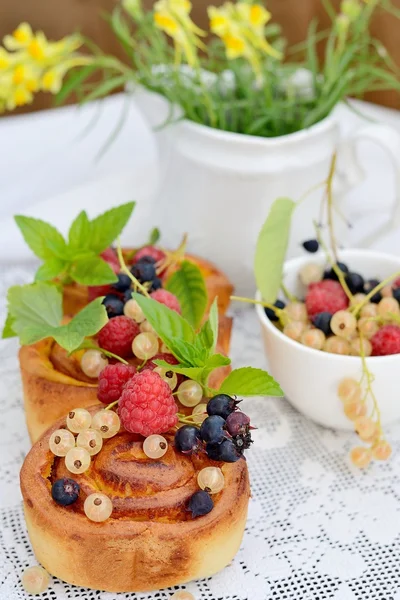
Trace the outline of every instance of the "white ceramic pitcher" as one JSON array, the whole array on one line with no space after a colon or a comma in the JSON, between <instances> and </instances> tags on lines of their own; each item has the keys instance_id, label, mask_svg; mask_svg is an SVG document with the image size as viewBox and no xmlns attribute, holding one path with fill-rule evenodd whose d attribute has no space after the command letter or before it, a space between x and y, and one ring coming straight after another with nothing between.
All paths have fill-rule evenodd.
<instances>
[{"instance_id":1,"label":"white ceramic pitcher","mask_svg":"<svg viewBox=\"0 0 400 600\"><path fill-rule=\"evenodd\" d=\"M384 147L391 155L396 173L396 197L386 224L367 238L359 240L357 245L367 245L400 223L399 199L400 195L400 136L387 125L369 124L359 129L348 139L340 140L339 126L334 117L330 116L308 129L277 138L263 138L221 131L186 120L175 121L165 126L166 119L171 119L171 107L164 97L137 87L133 96L137 106L155 132L160 158L160 181L154 208L154 214L161 228L165 245L174 246L183 232L189 233L189 250L215 261L232 280L239 294L252 294L255 289L253 270L253 255L257 236L273 202L278 197L286 195L296 201L315 185L326 180L334 150L345 156L345 167L335 180L335 203L341 203L346 192L364 178L356 159L355 150L356 141L369 139ZM321 192L310 194L295 212L288 257L297 256L301 251L301 242L315 236L312 222L319 219ZM337 219L336 230L338 238L345 240L346 226L342 219ZM381 208L377 199L377 212Z\"/></svg>"}]
</instances>

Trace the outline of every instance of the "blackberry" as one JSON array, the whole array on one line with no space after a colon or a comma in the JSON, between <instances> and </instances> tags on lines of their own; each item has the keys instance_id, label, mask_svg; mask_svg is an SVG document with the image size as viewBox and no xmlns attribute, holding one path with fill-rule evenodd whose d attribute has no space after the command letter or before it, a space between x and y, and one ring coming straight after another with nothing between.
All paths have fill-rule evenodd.
<instances>
[{"instance_id":1,"label":"blackberry","mask_svg":"<svg viewBox=\"0 0 400 600\"><path fill-rule=\"evenodd\" d=\"M207 412L209 416L217 415L225 419L233 412L235 411L238 402L228 395L224 394L218 394L209 400L207 406Z\"/></svg>"},{"instance_id":2,"label":"blackberry","mask_svg":"<svg viewBox=\"0 0 400 600\"><path fill-rule=\"evenodd\" d=\"M326 335L330 335L332 332L330 327L330 323L332 318L332 313L328 312L321 312L312 317L312 321L315 327L320 330Z\"/></svg>"},{"instance_id":3,"label":"blackberry","mask_svg":"<svg viewBox=\"0 0 400 600\"><path fill-rule=\"evenodd\" d=\"M116 276L118 277L118 281L110 286L117 291L122 293L126 291L130 288L131 284L131 280L128 275L127 275L123 273L120 273Z\"/></svg>"},{"instance_id":4,"label":"blackberry","mask_svg":"<svg viewBox=\"0 0 400 600\"><path fill-rule=\"evenodd\" d=\"M358 273L350 272L345 276L345 280L351 293L353 294L362 293L364 290L364 278L360 275Z\"/></svg>"},{"instance_id":5,"label":"blackberry","mask_svg":"<svg viewBox=\"0 0 400 600\"><path fill-rule=\"evenodd\" d=\"M208 514L213 509L214 505L213 501L210 495L206 491L202 490L195 493L190 499L188 503L188 510L192 513L192 517L194 518Z\"/></svg>"},{"instance_id":6,"label":"blackberry","mask_svg":"<svg viewBox=\"0 0 400 600\"><path fill-rule=\"evenodd\" d=\"M316 239L312 239L310 240L304 241L302 245L305 250L310 253L316 253L319 249L319 243Z\"/></svg>"},{"instance_id":7,"label":"blackberry","mask_svg":"<svg viewBox=\"0 0 400 600\"><path fill-rule=\"evenodd\" d=\"M68 478L63 478L58 480L53 483L51 492L53 500L58 504L62 506L68 506L74 503L78 498L80 490L80 486L75 480Z\"/></svg>"},{"instance_id":8,"label":"blackberry","mask_svg":"<svg viewBox=\"0 0 400 600\"><path fill-rule=\"evenodd\" d=\"M225 432L224 428L225 424L225 419L218 415L212 415L205 419L200 428L200 436L203 441L207 443L219 443L223 440L225 436Z\"/></svg>"},{"instance_id":9,"label":"blackberry","mask_svg":"<svg viewBox=\"0 0 400 600\"><path fill-rule=\"evenodd\" d=\"M267 317L272 321L277 321L280 319L279 318L273 309L265 307L264 310ZM283 309L285 308L285 304L284 302L280 300L276 300L275 304L273 305L279 309Z\"/></svg>"},{"instance_id":10,"label":"blackberry","mask_svg":"<svg viewBox=\"0 0 400 600\"><path fill-rule=\"evenodd\" d=\"M368 294L380 283L379 280L375 279L369 279L371 280L367 280L364 284L364 293ZM382 300L382 296L381 292L378 292L372 296L370 300L370 302L374 303L378 303Z\"/></svg>"},{"instance_id":11,"label":"blackberry","mask_svg":"<svg viewBox=\"0 0 400 600\"><path fill-rule=\"evenodd\" d=\"M119 297L113 294L107 294L103 300L102 304L105 306L108 316L110 319L114 317L123 315L124 303Z\"/></svg>"}]
</instances>

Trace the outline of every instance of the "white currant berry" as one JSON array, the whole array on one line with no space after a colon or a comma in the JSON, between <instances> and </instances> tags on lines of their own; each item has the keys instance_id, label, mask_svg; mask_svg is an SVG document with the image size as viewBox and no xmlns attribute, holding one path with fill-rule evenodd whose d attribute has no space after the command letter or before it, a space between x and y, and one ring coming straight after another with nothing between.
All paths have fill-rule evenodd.
<instances>
[{"instance_id":1,"label":"white currant berry","mask_svg":"<svg viewBox=\"0 0 400 600\"><path fill-rule=\"evenodd\" d=\"M389 284L382 288L380 292L383 298L392 297L393 297L393 289L391 285Z\"/></svg>"},{"instance_id":2,"label":"white currant berry","mask_svg":"<svg viewBox=\"0 0 400 600\"><path fill-rule=\"evenodd\" d=\"M362 394L362 390L359 382L354 379L350 378L345 378L339 383L338 390L338 396L342 402L353 401L357 401L361 400Z\"/></svg>"},{"instance_id":3,"label":"white currant berry","mask_svg":"<svg viewBox=\"0 0 400 600\"><path fill-rule=\"evenodd\" d=\"M372 455L374 459L383 461L388 459L390 456L392 452L392 448L390 444L385 440L379 440L372 448Z\"/></svg>"},{"instance_id":4,"label":"white currant berry","mask_svg":"<svg viewBox=\"0 0 400 600\"><path fill-rule=\"evenodd\" d=\"M302 267L299 273L299 277L301 282L307 287L311 284L321 281L323 277L324 269L321 265L311 263Z\"/></svg>"},{"instance_id":5,"label":"white currant berry","mask_svg":"<svg viewBox=\"0 0 400 600\"><path fill-rule=\"evenodd\" d=\"M58 457L62 457L66 455L71 448L75 447L75 439L72 433L66 429L60 429L53 432L49 440L49 447L52 453Z\"/></svg>"},{"instance_id":6,"label":"white currant berry","mask_svg":"<svg viewBox=\"0 0 400 600\"><path fill-rule=\"evenodd\" d=\"M321 350L324 344L325 340L325 334L321 330L317 329L307 329L302 335L300 340L302 344L317 350Z\"/></svg>"},{"instance_id":7,"label":"white currant berry","mask_svg":"<svg viewBox=\"0 0 400 600\"><path fill-rule=\"evenodd\" d=\"M193 407L200 403L203 397L203 390L201 385L195 381L191 380L187 380L182 382L178 388L177 395L179 402L184 406L189 407Z\"/></svg>"},{"instance_id":8,"label":"white currant berry","mask_svg":"<svg viewBox=\"0 0 400 600\"><path fill-rule=\"evenodd\" d=\"M300 341L302 335L307 328L305 323L301 321L291 321L285 325L283 329L283 333L290 338L295 341Z\"/></svg>"},{"instance_id":9,"label":"white currant berry","mask_svg":"<svg viewBox=\"0 0 400 600\"><path fill-rule=\"evenodd\" d=\"M198 484L201 489L206 491L211 494L216 494L220 492L224 488L225 482L224 476L220 468L216 467L206 467L201 470L198 474L197 479Z\"/></svg>"},{"instance_id":10,"label":"white currant berry","mask_svg":"<svg viewBox=\"0 0 400 600\"><path fill-rule=\"evenodd\" d=\"M391 297L385 297L378 303L378 315L383 316L388 316L389 314L393 314L397 315L400 314L400 307L398 302L395 298Z\"/></svg>"},{"instance_id":11,"label":"white currant berry","mask_svg":"<svg viewBox=\"0 0 400 600\"><path fill-rule=\"evenodd\" d=\"M91 423L92 419L91 414L85 409L81 408L77 408L69 412L66 420L66 424L69 430L75 433L79 433L86 430L90 428Z\"/></svg>"},{"instance_id":12,"label":"white currant berry","mask_svg":"<svg viewBox=\"0 0 400 600\"><path fill-rule=\"evenodd\" d=\"M378 308L377 304L373 303L368 303L361 309L360 313L360 317L363 318L369 318L374 317L378 315Z\"/></svg>"},{"instance_id":13,"label":"white currant berry","mask_svg":"<svg viewBox=\"0 0 400 600\"><path fill-rule=\"evenodd\" d=\"M342 310L337 312L333 315L330 323L330 327L333 333L338 336L346 338L355 332L357 327L357 321L355 317L350 312L345 310Z\"/></svg>"},{"instance_id":14,"label":"white currant berry","mask_svg":"<svg viewBox=\"0 0 400 600\"><path fill-rule=\"evenodd\" d=\"M363 356L367 357L372 355L372 345L370 341L366 338L361 341L360 336L350 341L351 355L358 356Z\"/></svg>"},{"instance_id":15,"label":"white currant berry","mask_svg":"<svg viewBox=\"0 0 400 600\"><path fill-rule=\"evenodd\" d=\"M85 375L91 378L98 378L102 370L107 366L108 362L107 358L101 352L97 350L89 349L83 355L81 359L81 369Z\"/></svg>"},{"instance_id":16,"label":"white currant berry","mask_svg":"<svg viewBox=\"0 0 400 600\"><path fill-rule=\"evenodd\" d=\"M356 467L361 468L366 468L370 464L371 460L371 451L367 448L359 446L352 449L350 453L350 458L352 462Z\"/></svg>"},{"instance_id":17,"label":"white currant berry","mask_svg":"<svg viewBox=\"0 0 400 600\"><path fill-rule=\"evenodd\" d=\"M377 322L373 320L369 317L363 317L358 321L357 325L359 332L363 334L364 337L368 339L372 338L379 329L379 326Z\"/></svg>"},{"instance_id":18,"label":"white currant berry","mask_svg":"<svg viewBox=\"0 0 400 600\"><path fill-rule=\"evenodd\" d=\"M159 348L159 344L157 336L153 333L148 332L144 332L137 335L132 343L132 351L136 357L142 360L147 360L153 358L158 352Z\"/></svg>"},{"instance_id":19,"label":"white currant berry","mask_svg":"<svg viewBox=\"0 0 400 600\"><path fill-rule=\"evenodd\" d=\"M142 310L136 300L130 299L125 303L124 308L124 315L133 320L139 324L145 320L145 316Z\"/></svg>"},{"instance_id":20,"label":"white currant berry","mask_svg":"<svg viewBox=\"0 0 400 600\"><path fill-rule=\"evenodd\" d=\"M343 406L344 412L347 418L353 421L362 416L366 416L367 409L366 404L360 400L348 400L350 401L345 401Z\"/></svg>"},{"instance_id":21,"label":"white currant berry","mask_svg":"<svg viewBox=\"0 0 400 600\"><path fill-rule=\"evenodd\" d=\"M50 581L50 576L47 571L40 566L33 566L26 569L23 573L21 578L21 582L24 589L28 594L35 595L41 594L48 588Z\"/></svg>"},{"instance_id":22,"label":"white currant berry","mask_svg":"<svg viewBox=\"0 0 400 600\"><path fill-rule=\"evenodd\" d=\"M369 417L365 416L361 416L355 420L354 426L357 433L361 440L367 442L371 442L377 435L378 431L378 427L376 423Z\"/></svg>"},{"instance_id":23,"label":"white currant berry","mask_svg":"<svg viewBox=\"0 0 400 600\"><path fill-rule=\"evenodd\" d=\"M307 310L305 304L300 302L293 302L287 304L283 312L288 316L291 321L307 322L308 316Z\"/></svg>"},{"instance_id":24,"label":"white currant berry","mask_svg":"<svg viewBox=\"0 0 400 600\"><path fill-rule=\"evenodd\" d=\"M176 592L168 599L171 600L195 600L195 597L189 592L185 590L180 590Z\"/></svg>"},{"instance_id":25,"label":"white currant berry","mask_svg":"<svg viewBox=\"0 0 400 600\"><path fill-rule=\"evenodd\" d=\"M160 435L154 434L149 436L144 440L143 445L143 451L148 457L152 459L156 459L160 458L165 455L168 449L168 443L166 439Z\"/></svg>"},{"instance_id":26,"label":"white currant berry","mask_svg":"<svg viewBox=\"0 0 400 600\"><path fill-rule=\"evenodd\" d=\"M350 306L356 306L362 302L363 302L366 296L366 294L362 293L358 293L354 295L350 301Z\"/></svg>"},{"instance_id":27,"label":"white currant berry","mask_svg":"<svg viewBox=\"0 0 400 600\"><path fill-rule=\"evenodd\" d=\"M81 474L88 470L91 463L91 459L90 455L86 449L81 447L75 447L70 450L65 457L65 466L71 473L76 474Z\"/></svg>"},{"instance_id":28,"label":"white currant berry","mask_svg":"<svg viewBox=\"0 0 400 600\"><path fill-rule=\"evenodd\" d=\"M142 333L151 333L155 335L157 338L157 336L156 332L150 323L146 320L140 324L139 328Z\"/></svg>"},{"instance_id":29,"label":"white currant berry","mask_svg":"<svg viewBox=\"0 0 400 600\"><path fill-rule=\"evenodd\" d=\"M326 352L342 355L350 355L350 346L349 342L345 339L341 337L336 336L332 336L327 338L324 345L323 350Z\"/></svg>"},{"instance_id":30,"label":"white currant berry","mask_svg":"<svg viewBox=\"0 0 400 600\"><path fill-rule=\"evenodd\" d=\"M86 449L91 456L93 456L100 452L103 444L103 439L99 431L94 429L89 429L85 431L80 433L77 437L76 443L77 447L82 447Z\"/></svg>"},{"instance_id":31,"label":"white currant berry","mask_svg":"<svg viewBox=\"0 0 400 600\"><path fill-rule=\"evenodd\" d=\"M93 416L92 423L92 428L99 431L100 435L105 439L111 438L116 435L119 431L121 426L120 419L117 413L112 410L102 409Z\"/></svg>"},{"instance_id":32,"label":"white currant berry","mask_svg":"<svg viewBox=\"0 0 400 600\"><path fill-rule=\"evenodd\" d=\"M113 507L111 500L106 495L102 493L97 492L90 495L85 499L84 506L84 511L88 519L95 522L103 522L109 518L112 513Z\"/></svg>"},{"instance_id":33,"label":"white currant berry","mask_svg":"<svg viewBox=\"0 0 400 600\"><path fill-rule=\"evenodd\" d=\"M177 374L167 368L161 367L155 367L154 372L158 373L163 380L168 384L171 390L175 389L178 381Z\"/></svg>"},{"instance_id":34,"label":"white currant berry","mask_svg":"<svg viewBox=\"0 0 400 600\"><path fill-rule=\"evenodd\" d=\"M192 413L193 418L194 416L194 421L195 423L200 425L208 416L207 411L207 404L203 403L199 404L193 408Z\"/></svg>"}]
</instances>

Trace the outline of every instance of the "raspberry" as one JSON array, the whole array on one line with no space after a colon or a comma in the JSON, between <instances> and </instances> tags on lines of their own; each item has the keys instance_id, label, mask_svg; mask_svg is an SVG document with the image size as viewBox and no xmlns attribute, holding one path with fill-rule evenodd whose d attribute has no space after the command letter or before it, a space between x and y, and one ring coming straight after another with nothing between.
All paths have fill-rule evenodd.
<instances>
[{"instance_id":1,"label":"raspberry","mask_svg":"<svg viewBox=\"0 0 400 600\"><path fill-rule=\"evenodd\" d=\"M154 246L145 246L137 251L134 257L134 263L136 263L140 260L145 257L149 257L154 259L156 263L160 261L165 259L166 256L164 252Z\"/></svg>"},{"instance_id":2,"label":"raspberry","mask_svg":"<svg viewBox=\"0 0 400 600\"><path fill-rule=\"evenodd\" d=\"M308 314L311 317L322 312L336 313L337 311L346 309L349 303L348 299L339 282L327 279L317 283L313 283L309 286L305 302Z\"/></svg>"},{"instance_id":3,"label":"raspberry","mask_svg":"<svg viewBox=\"0 0 400 600\"><path fill-rule=\"evenodd\" d=\"M101 330L98 337L100 347L123 358L132 355L132 343L134 339L140 332L139 325L128 317L124 316L116 316L108 321L104 327Z\"/></svg>"},{"instance_id":4,"label":"raspberry","mask_svg":"<svg viewBox=\"0 0 400 600\"><path fill-rule=\"evenodd\" d=\"M372 345L372 356L379 356L390 355L400 353L400 327L393 325L385 325L372 337L370 341Z\"/></svg>"},{"instance_id":5,"label":"raspberry","mask_svg":"<svg viewBox=\"0 0 400 600\"><path fill-rule=\"evenodd\" d=\"M165 433L178 423L177 414L178 410L171 391L167 383L155 372L149 370L145 370L134 375L125 386L120 399L118 410L121 421L127 431L140 434L146 437L153 434Z\"/></svg>"},{"instance_id":6,"label":"raspberry","mask_svg":"<svg viewBox=\"0 0 400 600\"><path fill-rule=\"evenodd\" d=\"M395 289L396 289L400 288L400 278L397 278L394 282L392 286L394 290Z\"/></svg>"},{"instance_id":7,"label":"raspberry","mask_svg":"<svg viewBox=\"0 0 400 600\"><path fill-rule=\"evenodd\" d=\"M106 296L114 292L114 291L111 286L112 285L105 285L101 286L89 286L88 289L88 301L90 302L95 299L101 296Z\"/></svg>"},{"instance_id":8,"label":"raspberry","mask_svg":"<svg viewBox=\"0 0 400 600\"><path fill-rule=\"evenodd\" d=\"M108 263L115 273L118 273L120 270L120 266L118 258L114 249L110 247L109 247L100 254L100 256L104 261Z\"/></svg>"},{"instance_id":9,"label":"raspberry","mask_svg":"<svg viewBox=\"0 0 400 600\"><path fill-rule=\"evenodd\" d=\"M175 295L168 291L163 289L158 289L150 294L150 297L158 302L163 304L180 314L181 314L181 309L180 304L178 300Z\"/></svg>"},{"instance_id":10,"label":"raspberry","mask_svg":"<svg viewBox=\"0 0 400 600\"><path fill-rule=\"evenodd\" d=\"M131 365L127 365L120 363L107 365L102 371L99 376L98 390L97 395L98 399L105 404L109 404L116 401L120 398L124 387L127 382L136 372L136 368Z\"/></svg>"},{"instance_id":11,"label":"raspberry","mask_svg":"<svg viewBox=\"0 0 400 600\"><path fill-rule=\"evenodd\" d=\"M179 364L179 361L173 355L165 353L159 353L154 356L151 360L147 362L145 367L143 368L150 370L154 370L157 366L154 362L154 360L162 360L168 363L169 364L174 365Z\"/></svg>"}]
</instances>

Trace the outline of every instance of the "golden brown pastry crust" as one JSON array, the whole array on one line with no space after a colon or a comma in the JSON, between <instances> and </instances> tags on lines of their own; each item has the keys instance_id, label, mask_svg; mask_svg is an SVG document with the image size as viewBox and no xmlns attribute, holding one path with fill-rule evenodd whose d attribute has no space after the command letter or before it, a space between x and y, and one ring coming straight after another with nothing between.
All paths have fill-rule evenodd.
<instances>
[{"instance_id":1,"label":"golden brown pastry crust","mask_svg":"<svg viewBox=\"0 0 400 600\"><path fill-rule=\"evenodd\" d=\"M37 559L51 574L71 584L113 592L150 591L213 575L228 564L239 549L246 522L248 502L250 494L247 466L244 458L233 464L213 463L204 455L190 457L176 452L169 437L170 445L166 455L158 461L149 460L142 452L142 437L123 432L106 441L101 451L93 460L89 471L79 476L71 476L81 484L81 494L77 503L69 507L60 507L51 498L51 481L63 476L68 476L63 459L54 458L47 445L52 431L66 424L64 419L54 425L33 447L26 458L21 471L21 487L29 536ZM224 490L214 497L215 506L208 515L193 520L186 510L187 499L198 489L196 481L198 472L202 467L217 464L224 471L225 485ZM103 523L93 523L84 515L82 507L86 495L99 489L114 501L112 517Z\"/></svg>"}]
</instances>

